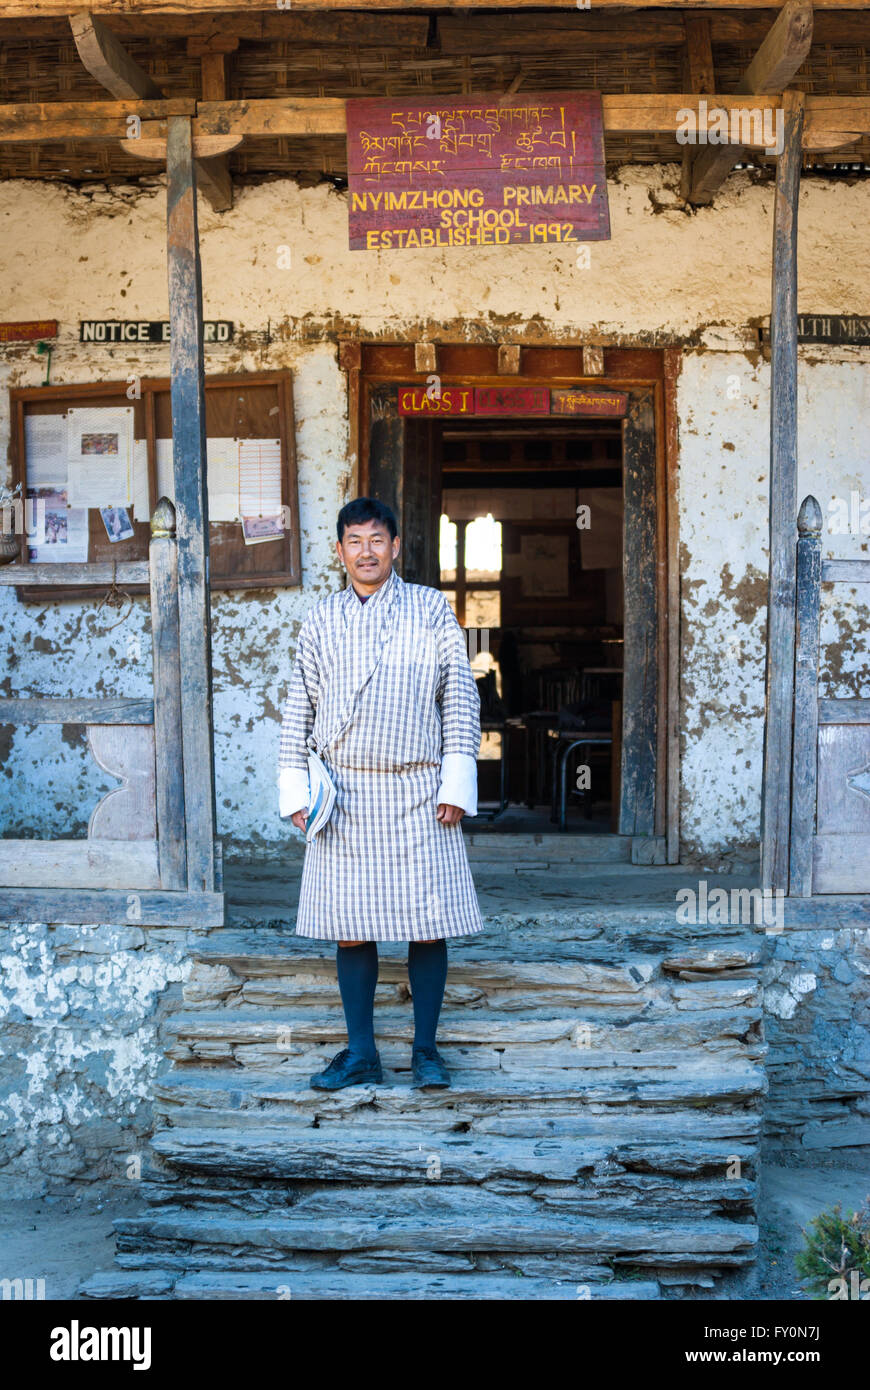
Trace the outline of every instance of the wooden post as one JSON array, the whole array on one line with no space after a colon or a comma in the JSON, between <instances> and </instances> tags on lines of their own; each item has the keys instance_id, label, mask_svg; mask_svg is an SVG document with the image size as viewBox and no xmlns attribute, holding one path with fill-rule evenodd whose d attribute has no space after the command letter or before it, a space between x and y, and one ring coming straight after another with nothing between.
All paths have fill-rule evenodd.
<instances>
[{"instance_id":1,"label":"wooden post","mask_svg":"<svg viewBox=\"0 0 870 1390\"><path fill-rule=\"evenodd\" d=\"M187 889L182 745L181 680L177 591L177 556L175 530L175 509L169 499L162 497L152 513L149 555L154 703L154 727L156 778L156 801L160 886L164 889Z\"/></svg>"},{"instance_id":2,"label":"wooden post","mask_svg":"<svg viewBox=\"0 0 870 1390\"><path fill-rule=\"evenodd\" d=\"M818 692L822 513L818 501L809 495L802 504L798 517L795 660L794 731L792 773L790 891L791 895L807 897L812 894L813 860L817 783Z\"/></svg>"},{"instance_id":3,"label":"wooden post","mask_svg":"<svg viewBox=\"0 0 870 1390\"><path fill-rule=\"evenodd\" d=\"M623 426L624 525L624 608L623 713L619 834L651 837L655 835L655 810L658 682L657 662L658 646L656 516L656 461L655 416L652 391L631 391L628 413Z\"/></svg>"},{"instance_id":4,"label":"wooden post","mask_svg":"<svg viewBox=\"0 0 870 1390\"><path fill-rule=\"evenodd\" d=\"M215 836L216 814L214 789L208 539L208 511L205 468L206 454L202 301L191 119L172 117L168 124L167 157L167 209L172 431L177 534L178 602L182 732L188 890L213 891L215 883Z\"/></svg>"},{"instance_id":5,"label":"wooden post","mask_svg":"<svg viewBox=\"0 0 870 1390\"><path fill-rule=\"evenodd\" d=\"M795 584L794 518L797 511L797 232L804 103L803 93L790 91L783 94L783 148L778 160L774 196L771 344L769 522L769 569L765 715L761 822L761 887L787 891L790 809L791 740L794 680Z\"/></svg>"}]
</instances>

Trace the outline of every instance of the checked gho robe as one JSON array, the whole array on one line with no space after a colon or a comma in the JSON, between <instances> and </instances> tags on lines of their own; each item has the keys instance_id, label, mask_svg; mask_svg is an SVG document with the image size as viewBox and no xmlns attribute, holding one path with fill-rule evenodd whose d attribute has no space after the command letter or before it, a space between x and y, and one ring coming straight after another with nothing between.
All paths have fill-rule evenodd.
<instances>
[{"instance_id":1,"label":"checked gho robe","mask_svg":"<svg viewBox=\"0 0 870 1390\"><path fill-rule=\"evenodd\" d=\"M476 815L476 761L480 744L479 696L467 656L464 635L442 592L426 586L405 583L395 571L363 604L352 585L315 605L301 625L289 690L282 709L279 761L279 810L284 817L308 806L308 747L317 748L338 790L331 818L306 847L296 928L299 935L333 940L417 941L466 935L484 930L459 823L451 827L436 820L437 805L444 802Z\"/></svg>"}]
</instances>

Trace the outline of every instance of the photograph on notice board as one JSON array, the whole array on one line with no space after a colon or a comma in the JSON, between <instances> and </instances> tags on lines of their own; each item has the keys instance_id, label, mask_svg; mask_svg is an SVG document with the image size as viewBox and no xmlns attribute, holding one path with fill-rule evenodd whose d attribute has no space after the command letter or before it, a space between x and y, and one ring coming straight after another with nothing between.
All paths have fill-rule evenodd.
<instances>
[{"instance_id":1,"label":"photograph on notice board","mask_svg":"<svg viewBox=\"0 0 870 1390\"><path fill-rule=\"evenodd\" d=\"M130 517L128 509L119 507L109 506L100 508L100 513L110 542L115 542L127 539L134 535L134 529Z\"/></svg>"},{"instance_id":2,"label":"photograph on notice board","mask_svg":"<svg viewBox=\"0 0 870 1390\"><path fill-rule=\"evenodd\" d=\"M28 490L29 507L37 523L40 537L39 543L28 547L29 561L47 563L85 563L88 557L88 522L87 509L69 507L66 489L37 488Z\"/></svg>"}]
</instances>

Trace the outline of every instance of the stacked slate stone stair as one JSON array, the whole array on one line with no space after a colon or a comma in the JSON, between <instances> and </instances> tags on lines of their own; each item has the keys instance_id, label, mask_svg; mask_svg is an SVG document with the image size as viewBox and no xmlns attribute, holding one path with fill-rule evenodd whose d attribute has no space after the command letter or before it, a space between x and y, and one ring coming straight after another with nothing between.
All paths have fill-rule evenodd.
<instances>
[{"instance_id":1,"label":"stacked slate stone stair","mask_svg":"<svg viewBox=\"0 0 870 1390\"><path fill-rule=\"evenodd\" d=\"M156 1082L155 1126L140 1215L116 1221L116 1269L89 1278L80 1292L92 1298L257 1299L650 1299L688 1294L753 1261L757 1236L755 1209L761 1106L765 1088L759 975L767 941L751 928L679 927L672 907L619 907L502 914L487 933L450 944L451 967L439 1035L439 1047L453 1074L453 1089L418 1091L409 1086L413 1015L402 946L383 946L375 1018L385 1082L331 1094L311 1090L306 1082L345 1042L332 947L269 925L214 931L193 949L189 978L167 1002L162 1027L169 1066Z\"/></svg>"}]
</instances>

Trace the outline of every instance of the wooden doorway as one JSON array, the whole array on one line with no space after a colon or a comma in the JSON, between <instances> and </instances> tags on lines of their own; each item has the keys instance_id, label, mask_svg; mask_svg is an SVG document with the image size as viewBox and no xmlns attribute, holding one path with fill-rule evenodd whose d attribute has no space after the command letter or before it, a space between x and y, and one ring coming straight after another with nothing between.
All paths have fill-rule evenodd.
<instances>
[{"instance_id":1,"label":"wooden doorway","mask_svg":"<svg viewBox=\"0 0 870 1390\"><path fill-rule=\"evenodd\" d=\"M676 432L673 420L674 379L680 362L678 353L606 349L598 357L605 371L595 379L584 374L582 348L522 348L518 372L508 377L499 372L499 348L462 345L437 345L436 372L440 389L514 385L590 387L626 391L629 404L625 420L573 421L576 430L611 441L625 499L621 593L625 611L618 640L622 645L621 676L615 777L611 778L612 831L630 838L635 862L678 861L677 614L675 473ZM457 421L456 416L422 417L399 414L399 388L425 387L433 372L418 372L414 345L357 345L351 378L353 431L359 443L358 494L378 496L395 509L403 536L402 575L409 581L448 587L439 560L439 531L461 426L494 444L496 432L523 436L542 454L538 466L542 487L554 483L543 457L553 442L554 426L560 424L562 460L571 431L553 419L533 421L507 418ZM488 626L475 621L460 577L459 592L453 595L455 610L473 645L473 630ZM534 488L534 462L526 471L525 482ZM578 612L573 623L579 638L583 626ZM605 666L600 658L586 666ZM354 360L345 348L344 363Z\"/></svg>"}]
</instances>

